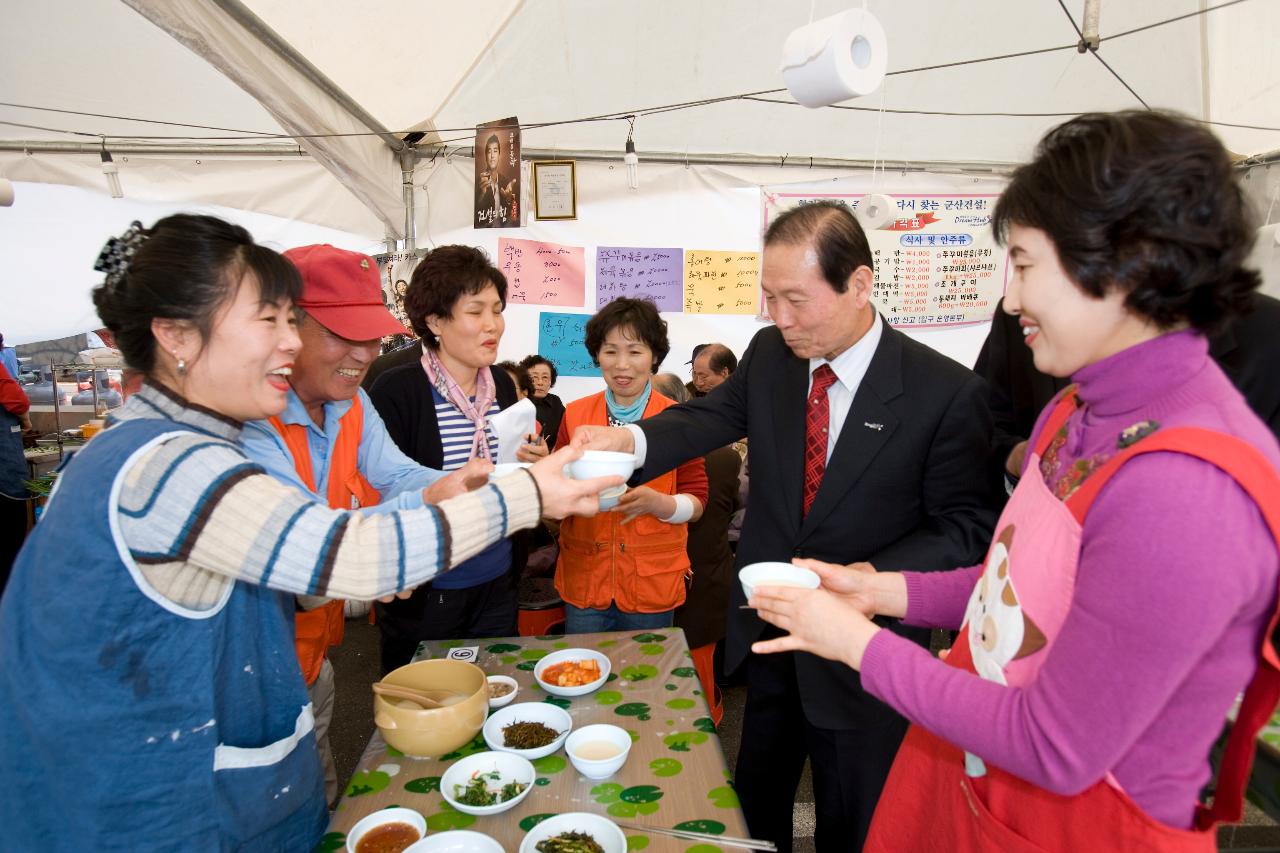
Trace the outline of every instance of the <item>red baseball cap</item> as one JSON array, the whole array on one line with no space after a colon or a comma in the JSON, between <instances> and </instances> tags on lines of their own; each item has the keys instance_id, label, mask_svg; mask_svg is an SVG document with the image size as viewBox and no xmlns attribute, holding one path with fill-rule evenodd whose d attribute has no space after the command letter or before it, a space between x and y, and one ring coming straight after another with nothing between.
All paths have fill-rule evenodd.
<instances>
[{"instance_id":1,"label":"red baseball cap","mask_svg":"<svg viewBox=\"0 0 1280 853\"><path fill-rule=\"evenodd\" d=\"M362 341L378 339L390 335L412 335L389 311L384 304L379 271L373 259L366 255L324 244L303 246L285 251L283 255L297 267L303 281L303 292L296 304L331 332L349 340Z\"/></svg>"}]
</instances>

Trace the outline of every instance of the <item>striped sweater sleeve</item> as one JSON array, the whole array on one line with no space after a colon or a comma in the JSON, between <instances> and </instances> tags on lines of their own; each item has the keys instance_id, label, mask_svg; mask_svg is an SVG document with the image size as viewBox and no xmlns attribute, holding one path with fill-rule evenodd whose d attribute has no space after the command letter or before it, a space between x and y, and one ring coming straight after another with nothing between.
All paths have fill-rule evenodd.
<instances>
[{"instance_id":1,"label":"striped sweater sleeve","mask_svg":"<svg viewBox=\"0 0 1280 853\"><path fill-rule=\"evenodd\" d=\"M527 473L432 506L378 515L333 510L265 473L232 443L206 436L182 433L151 448L120 473L118 497L112 505L113 521L130 556L157 588L176 600L190 596L189 591L210 586L211 575L262 585L290 593L367 600L427 582L514 531L534 526L540 514L540 499L533 478Z\"/></svg>"}]
</instances>

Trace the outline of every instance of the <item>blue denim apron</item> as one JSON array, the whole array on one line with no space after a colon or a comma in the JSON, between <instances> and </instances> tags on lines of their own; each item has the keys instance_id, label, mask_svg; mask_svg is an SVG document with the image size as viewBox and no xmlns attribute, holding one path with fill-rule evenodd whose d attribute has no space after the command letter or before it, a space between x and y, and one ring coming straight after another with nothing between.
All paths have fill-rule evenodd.
<instances>
[{"instance_id":1,"label":"blue denim apron","mask_svg":"<svg viewBox=\"0 0 1280 853\"><path fill-rule=\"evenodd\" d=\"M174 421L130 420L99 434L67 466L41 520L20 553L0 608L0 829L5 849L29 851L143 850L310 850L324 832L327 816L311 710L293 649L293 597L236 581L220 604L207 611L189 611L165 599L146 583L120 537L116 517L121 477L133 456L168 434L192 430Z\"/></svg>"}]
</instances>

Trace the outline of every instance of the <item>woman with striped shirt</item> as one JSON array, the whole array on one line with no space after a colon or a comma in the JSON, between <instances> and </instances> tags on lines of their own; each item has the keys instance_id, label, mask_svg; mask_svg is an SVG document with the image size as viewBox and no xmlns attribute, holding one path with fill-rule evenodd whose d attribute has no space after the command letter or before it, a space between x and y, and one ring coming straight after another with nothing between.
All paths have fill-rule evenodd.
<instances>
[{"instance_id":1,"label":"woman with striped shirt","mask_svg":"<svg viewBox=\"0 0 1280 853\"><path fill-rule=\"evenodd\" d=\"M454 470L475 456L496 462L499 442L488 418L517 401L511 377L495 364L503 331L507 284L504 276L478 248L451 244L431 251L415 268L404 301L407 316L423 344L421 361L390 369L379 376L369 393L391 436L403 452L420 464L441 470ZM503 539L473 557L449 575L416 590L410 598L377 606L377 622L382 634L382 665L385 672L409 662L421 640L516 635L518 603L514 576L512 542ZM548 454L544 439L519 447L516 458L530 463Z\"/></svg>"},{"instance_id":2,"label":"woman with striped shirt","mask_svg":"<svg viewBox=\"0 0 1280 853\"><path fill-rule=\"evenodd\" d=\"M108 278L94 293L95 305L131 367L146 374L146 383L63 471L42 519L22 549L0 607L0 778L13 781L0 802L6 849L72 851L91 849L312 850L328 821L311 708L293 647L294 596L368 599L426 583L541 515L596 510L598 490L621 480L574 483L560 473L575 452L561 452L529 470L436 505L373 516L332 509L275 479L245 457L237 441L243 423L283 411L291 363L300 346L292 308L302 286L294 266L238 227L208 216L177 215L109 242L97 266Z\"/></svg>"}]
</instances>

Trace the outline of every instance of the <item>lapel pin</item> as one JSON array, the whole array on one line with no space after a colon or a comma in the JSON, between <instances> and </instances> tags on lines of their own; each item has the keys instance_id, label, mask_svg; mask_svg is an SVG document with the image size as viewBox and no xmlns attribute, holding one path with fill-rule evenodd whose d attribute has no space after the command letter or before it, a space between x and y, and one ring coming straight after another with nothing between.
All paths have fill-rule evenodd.
<instances>
[{"instance_id":1,"label":"lapel pin","mask_svg":"<svg viewBox=\"0 0 1280 853\"><path fill-rule=\"evenodd\" d=\"M877 431L881 431L883 428L883 424L879 423L864 422L864 426Z\"/></svg>"}]
</instances>

